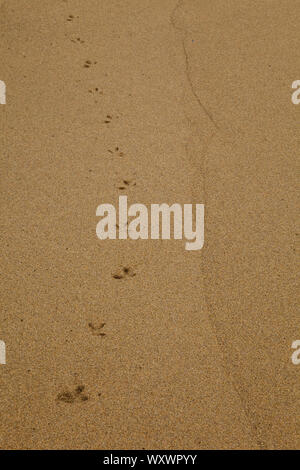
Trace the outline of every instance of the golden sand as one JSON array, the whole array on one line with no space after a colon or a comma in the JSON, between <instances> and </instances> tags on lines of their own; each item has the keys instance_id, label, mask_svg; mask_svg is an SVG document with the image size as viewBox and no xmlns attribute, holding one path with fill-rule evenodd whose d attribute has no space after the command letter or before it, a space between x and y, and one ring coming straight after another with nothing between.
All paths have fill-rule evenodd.
<instances>
[{"instance_id":1,"label":"golden sand","mask_svg":"<svg viewBox=\"0 0 300 470\"><path fill-rule=\"evenodd\" d=\"M299 78L300 9L298 0L184 0L177 3L173 0L11 0L0 3L0 77L7 85L7 104L0 106L2 267L0 337L6 344L7 365L0 365L0 449L299 449L299 368L291 363L291 344L300 337L296 290L296 162L299 157L300 108L291 103L291 83ZM102 203L117 204L123 179L135 182L125 192L130 203L205 204L205 244L201 251L188 252L178 240L99 240L96 235L96 207Z\"/></svg>"}]
</instances>

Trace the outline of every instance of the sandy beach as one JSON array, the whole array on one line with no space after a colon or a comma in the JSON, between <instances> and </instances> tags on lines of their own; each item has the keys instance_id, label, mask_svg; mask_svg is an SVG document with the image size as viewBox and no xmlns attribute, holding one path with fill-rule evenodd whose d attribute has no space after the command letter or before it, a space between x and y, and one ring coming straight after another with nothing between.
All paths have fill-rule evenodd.
<instances>
[{"instance_id":1,"label":"sandy beach","mask_svg":"<svg viewBox=\"0 0 300 470\"><path fill-rule=\"evenodd\" d=\"M298 179L300 106L291 103L292 82L300 78L300 0L10 0L0 2L0 79L6 83L6 104L0 106L1 190L1 289L0 338L6 345L6 365L0 365L0 449L300 449L300 367L291 362L291 344L300 337L296 244L299 238L297 218L299 212ZM117 206L120 194L127 194L130 204L205 204L205 244L200 251L185 251L184 240L99 240L96 235L96 208L104 202Z\"/></svg>"}]
</instances>

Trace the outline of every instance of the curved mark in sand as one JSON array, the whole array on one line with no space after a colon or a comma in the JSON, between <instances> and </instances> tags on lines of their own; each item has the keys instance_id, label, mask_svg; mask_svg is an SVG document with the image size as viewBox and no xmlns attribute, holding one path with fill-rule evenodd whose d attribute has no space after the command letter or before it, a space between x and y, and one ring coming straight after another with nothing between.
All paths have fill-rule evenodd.
<instances>
[{"instance_id":1,"label":"curved mark in sand","mask_svg":"<svg viewBox=\"0 0 300 470\"><path fill-rule=\"evenodd\" d=\"M0 104L6 104L6 86L5 81L4 83L1 79L0 82Z\"/></svg>"}]
</instances>

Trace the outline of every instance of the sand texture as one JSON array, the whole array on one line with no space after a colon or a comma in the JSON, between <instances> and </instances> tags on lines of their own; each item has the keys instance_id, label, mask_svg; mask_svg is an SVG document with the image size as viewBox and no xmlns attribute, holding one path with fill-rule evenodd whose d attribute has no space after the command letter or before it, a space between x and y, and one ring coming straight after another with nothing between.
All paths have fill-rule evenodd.
<instances>
[{"instance_id":1,"label":"sand texture","mask_svg":"<svg viewBox=\"0 0 300 470\"><path fill-rule=\"evenodd\" d=\"M300 0L76 0L8 0L0 4L0 77L7 85L7 105L0 105L1 187L1 294L0 337L7 345L7 365L0 365L0 449L297 449L300 445L300 367L291 364L291 343L300 337L299 305L297 308L296 222L299 205L296 194L298 178L300 107L291 104L291 83L300 77ZM96 207L103 202L118 205L119 194L127 194L129 203L205 203L205 245L201 251L186 251L182 240L99 240L96 236ZM128 180L125 192L118 187Z\"/></svg>"}]
</instances>

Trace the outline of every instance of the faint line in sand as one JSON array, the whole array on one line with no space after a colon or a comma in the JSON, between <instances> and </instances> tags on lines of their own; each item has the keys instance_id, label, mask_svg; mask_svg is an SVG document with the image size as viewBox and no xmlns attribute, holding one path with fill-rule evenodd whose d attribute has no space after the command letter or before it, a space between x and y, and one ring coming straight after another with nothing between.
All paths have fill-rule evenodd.
<instances>
[{"instance_id":1,"label":"faint line in sand","mask_svg":"<svg viewBox=\"0 0 300 470\"><path fill-rule=\"evenodd\" d=\"M187 33L184 29L177 26L176 25L174 17L177 10L183 4L183 0L180 0L177 4L172 13L170 19L170 21L175 30L179 31L184 33L184 37L182 39L182 46L185 58L185 63L186 75L191 91L199 106L204 112L216 129L220 130L219 126L214 119L211 113L203 103L197 94L194 88L190 73L190 69L191 69L188 56L187 50L185 45L185 41Z\"/></svg>"},{"instance_id":2,"label":"faint line in sand","mask_svg":"<svg viewBox=\"0 0 300 470\"><path fill-rule=\"evenodd\" d=\"M5 341L0 340L0 363L1 365L5 365L6 363L6 346L4 342Z\"/></svg>"},{"instance_id":3,"label":"faint line in sand","mask_svg":"<svg viewBox=\"0 0 300 470\"><path fill-rule=\"evenodd\" d=\"M195 91L190 74L190 65L187 50L185 44L185 40L187 36L187 31L183 28L176 26L175 15L178 9L184 4L184 0L179 0L172 12L170 18L170 22L174 29L174 30L179 32L181 36L181 40L183 51L185 58L186 76L193 95L199 106L205 113L217 131L212 135L207 145L207 151L216 134L220 129L213 117L206 107L205 107ZM263 449L265 446L258 435L256 423L252 416L248 406L247 400L236 382L235 378L226 364L225 354L222 353L223 360L222 361L222 365L228 377L229 382L232 386L240 402L245 415L250 427L253 438L259 449ZM219 333L209 311L207 315L218 346L221 351L223 350L223 345ZM204 289L205 302L208 306L208 302L206 298L206 289ZM204 283L206 283L205 276L204 274ZM206 195L205 185L204 187L204 192Z\"/></svg>"},{"instance_id":4,"label":"faint line in sand","mask_svg":"<svg viewBox=\"0 0 300 470\"><path fill-rule=\"evenodd\" d=\"M4 81L0 80L0 104L6 104L6 85Z\"/></svg>"}]
</instances>

